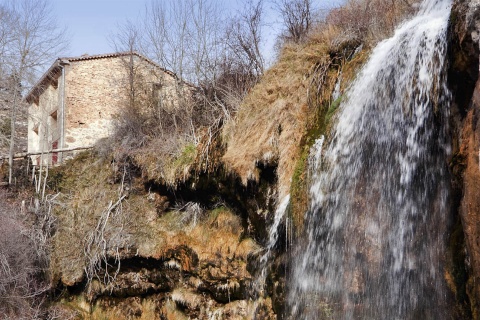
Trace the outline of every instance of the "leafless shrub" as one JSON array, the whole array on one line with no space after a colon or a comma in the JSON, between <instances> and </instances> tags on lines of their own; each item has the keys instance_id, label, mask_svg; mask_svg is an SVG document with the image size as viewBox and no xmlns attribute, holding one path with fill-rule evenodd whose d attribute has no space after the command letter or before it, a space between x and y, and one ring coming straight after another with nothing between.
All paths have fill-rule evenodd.
<instances>
[{"instance_id":1,"label":"leafless shrub","mask_svg":"<svg viewBox=\"0 0 480 320\"><path fill-rule=\"evenodd\" d=\"M105 285L112 284L120 270L120 259L119 248L124 241L123 237L122 230L113 230L109 224L109 220L114 218L122 213L122 202L126 196L125 194L120 196L116 202L111 201L105 210L101 213L95 228L89 231L85 237L84 254L86 261L84 271L89 285L94 278L98 280ZM114 272L110 274L109 269L113 266L108 262L111 256L115 257L116 268Z\"/></svg>"},{"instance_id":2,"label":"leafless shrub","mask_svg":"<svg viewBox=\"0 0 480 320\"><path fill-rule=\"evenodd\" d=\"M53 229L54 221L50 213L49 204L37 202L31 209L31 213L39 224L32 227L26 218L28 217L25 202L20 206L15 206L7 196L5 191L0 191L0 319L39 319L43 317L43 311L42 306L46 292L49 288L45 280L43 273L48 263L48 239Z\"/></svg>"},{"instance_id":3,"label":"leafless shrub","mask_svg":"<svg viewBox=\"0 0 480 320\"><path fill-rule=\"evenodd\" d=\"M277 0L279 1L274 1L275 5L283 20L285 30L281 37L282 37L284 41L290 41L296 43L302 42L306 37L312 25L312 20L313 8L312 0Z\"/></svg>"},{"instance_id":4,"label":"leafless shrub","mask_svg":"<svg viewBox=\"0 0 480 320\"><path fill-rule=\"evenodd\" d=\"M174 209L179 216L179 221L184 225L190 225L191 228L195 227L197 224L203 217L206 211L201 207L199 203L193 202L186 202L188 203L181 204L177 203Z\"/></svg>"},{"instance_id":5,"label":"leafless shrub","mask_svg":"<svg viewBox=\"0 0 480 320\"><path fill-rule=\"evenodd\" d=\"M42 202L37 198L32 199L33 205L30 210L35 217L29 237L33 243L33 247L37 255L37 260L42 269L48 268L48 262L50 255L50 251L51 245L50 240L56 229L57 219L53 212L53 207L58 206L60 207L64 205L57 200L59 193L55 194L50 194L46 196L44 201Z\"/></svg>"},{"instance_id":6,"label":"leafless shrub","mask_svg":"<svg viewBox=\"0 0 480 320\"><path fill-rule=\"evenodd\" d=\"M80 312L76 310L66 309L68 308L63 308L59 306L53 306L55 307L49 308L48 313L46 317L46 319L51 320L71 320L78 319L80 315Z\"/></svg>"},{"instance_id":7,"label":"leafless shrub","mask_svg":"<svg viewBox=\"0 0 480 320\"><path fill-rule=\"evenodd\" d=\"M391 34L396 26L402 21L406 14L412 13L415 9L414 5L415 1L379 0L349 0L345 5L336 9L332 10L326 19L326 23L337 27L341 29L345 38L354 39L362 41L375 41L382 39Z\"/></svg>"}]
</instances>

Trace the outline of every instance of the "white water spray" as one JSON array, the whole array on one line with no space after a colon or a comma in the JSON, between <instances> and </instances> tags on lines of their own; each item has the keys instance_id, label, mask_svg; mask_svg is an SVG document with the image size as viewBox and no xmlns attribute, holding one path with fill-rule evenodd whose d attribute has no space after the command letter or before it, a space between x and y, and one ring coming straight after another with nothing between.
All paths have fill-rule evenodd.
<instances>
[{"instance_id":1,"label":"white water spray","mask_svg":"<svg viewBox=\"0 0 480 320\"><path fill-rule=\"evenodd\" d=\"M451 6L451 0L425 0L416 16L399 27L393 37L382 42L373 50L370 58L348 91L337 115L337 123L328 147L324 152L323 169L316 165L310 192L311 204L306 217L306 237L296 248L299 258L294 262L288 299L291 319L445 319L445 287L443 278L442 255L444 249L448 194L446 159L449 151L446 131L450 94L445 84L446 33Z\"/></svg>"},{"instance_id":2,"label":"white water spray","mask_svg":"<svg viewBox=\"0 0 480 320\"><path fill-rule=\"evenodd\" d=\"M290 199L290 195L286 195L280 203L275 211L274 220L268 232L268 240L265 252L260 259L260 274L257 283L259 287L262 296L265 288L265 283L268 272L270 267L272 255L272 251L277 243L279 235L279 227L284 218Z\"/></svg>"}]
</instances>

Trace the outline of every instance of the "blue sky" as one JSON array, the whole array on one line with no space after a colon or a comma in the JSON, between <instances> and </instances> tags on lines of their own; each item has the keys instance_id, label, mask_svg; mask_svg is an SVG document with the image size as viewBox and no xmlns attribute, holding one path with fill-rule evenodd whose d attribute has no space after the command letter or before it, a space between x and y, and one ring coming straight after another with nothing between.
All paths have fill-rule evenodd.
<instances>
[{"instance_id":1,"label":"blue sky","mask_svg":"<svg viewBox=\"0 0 480 320\"><path fill-rule=\"evenodd\" d=\"M71 44L69 51L63 56L78 56L84 54L95 54L108 53L114 51L108 39L109 35L115 32L117 25L129 19L134 21L140 17L146 6L152 0L50 0L59 24L67 27ZM265 9L269 26L264 37L267 41L265 50L269 51L273 45L275 37L278 31L275 23L278 19L270 3L265 3ZM225 0L221 1L230 12L226 12L227 15L241 8L245 1L237 0ZM331 7L336 5L343 0L315 0L316 5L323 7Z\"/></svg>"},{"instance_id":2,"label":"blue sky","mask_svg":"<svg viewBox=\"0 0 480 320\"><path fill-rule=\"evenodd\" d=\"M108 40L108 36L113 33L118 25L127 19L135 20L140 14L145 6L150 0L50 0L57 17L59 24L67 27L70 40L70 50L64 55L71 56L78 56L85 53L92 54L98 54L112 52L113 50Z\"/></svg>"}]
</instances>

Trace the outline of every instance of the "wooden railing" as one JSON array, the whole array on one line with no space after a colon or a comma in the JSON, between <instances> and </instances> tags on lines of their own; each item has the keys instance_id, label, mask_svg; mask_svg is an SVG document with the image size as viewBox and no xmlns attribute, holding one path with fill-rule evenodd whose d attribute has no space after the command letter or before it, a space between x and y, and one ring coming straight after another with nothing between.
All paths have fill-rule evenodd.
<instances>
[{"instance_id":1,"label":"wooden railing","mask_svg":"<svg viewBox=\"0 0 480 320\"><path fill-rule=\"evenodd\" d=\"M41 155L45 155L55 153L69 152L73 151L84 150L92 149L94 147L74 147L70 148L54 149L53 150L34 152L28 152L18 153L14 154L13 159L16 160L20 159L24 159L30 156ZM8 155L2 155L4 156L0 156L0 162L10 159ZM9 182L0 181L0 187L4 187L9 186ZM40 165L40 169L37 169L39 173L39 180L40 178L43 165L44 164ZM51 165L45 165L44 170L46 167L47 173L48 176L48 167ZM32 169L32 173L36 172ZM44 179L45 179L46 182L46 176ZM36 191L39 192L39 190Z\"/></svg>"},{"instance_id":2,"label":"wooden railing","mask_svg":"<svg viewBox=\"0 0 480 320\"><path fill-rule=\"evenodd\" d=\"M56 153L67 152L81 150L85 150L93 148L94 147L74 147L72 148L67 148L48 150L48 151L28 152L18 153L14 154L13 159L21 159L30 156L38 155ZM9 159L9 155L2 155L4 156L0 156L0 161L3 160Z\"/></svg>"}]
</instances>

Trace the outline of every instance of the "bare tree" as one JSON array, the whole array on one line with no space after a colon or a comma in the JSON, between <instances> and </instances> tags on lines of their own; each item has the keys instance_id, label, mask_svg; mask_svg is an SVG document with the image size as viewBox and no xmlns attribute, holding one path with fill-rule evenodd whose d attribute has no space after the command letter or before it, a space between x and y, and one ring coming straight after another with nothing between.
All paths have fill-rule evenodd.
<instances>
[{"instance_id":1,"label":"bare tree","mask_svg":"<svg viewBox=\"0 0 480 320\"><path fill-rule=\"evenodd\" d=\"M2 50L1 62L5 68L4 72L11 76L10 89L13 85L10 107L11 114L10 118L11 124L9 154L9 183L12 184L13 157L15 149L15 136L18 112L22 103L21 95L23 91L32 85L42 69L61 51L65 49L67 43L64 31L59 28L52 14L52 10L47 0L8 0L2 9L10 14L11 18L2 22L2 29L6 27L9 31L8 41Z\"/></svg>"},{"instance_id":2,"label":"bare tree","mask_svg":"<svg viewBox=\"0 0 480 320\"><path fill-rule=\"evenodd\" d=\"M0 119L0 149L3 154L8 154L10 137L10 123L8 115L6 113L9 109L9 105L11 98L11 88L10 81L3 57L5 57L7 50L13 39L11 29L13 16L11 12L4 7L0 5L0 109L2 113L2 117Z\"/></svg>"},{"instance_id":3,"label":"bare tree","mask_svg":"<svg viewBox=\"0 0 480 320\"><path fill-rule=\"evenodd\" d=\"M259 0L255 2L251 1L247 1L245 9L232 19L232 21L226 35L226 41L232 53L236 56L236 60L245 68L250 72L258 76L262 75L264 71L264 58L260 50L261 40L262 42L261 35L263 8L263 0Z\"/></svg>"},{"instance_id":4,"label":"bare tree","mask_svg":"<svg viewBox=\"0 0 480 320\"><path fill-rule=\"evenodd\" d=\"M152 0L146 10L143 27L146 35L144 45L145 53L166 68L173 71L179 76L179 80L183 79L195 84L212 79L215 75L215 66L220 59L223 49L222 44L219 40L225 27L225 20L222 16L220 8L217 2L204 0L186 0L180 1L172 0L158 1Z\"/></svg>"},{"instance_id":5,"label":"bare tree","mask_svg":"<svg viewBox=\"0 0 480 320\"><path fill-rule=\"evenodd\" d=\"M142 36L141 31L132 21L128 20L123 24L119 25L117 33L111 35L110 39L114 47L117 52L129 52L130 55L125 56L124 62L127 73L128 83L127 85L128 89L128 95L129 99L128 103L131 108L135 105L137 92L138 88L135 84L135 80L137 72L134 60L134 53L141 52Z\"/></svg>"},{"instance_id":6,"label":"bare tree","mask_svg":"<svg viewBox=\"0 0 480 320\"><path fill-rule=\"evenodd\" d=\"M304 40L312 25L312 10L313 12L312 0L275 0L274 3L277 10L282 16L284 26L286 29L283 35L284 40L291 41L298 43Z\"/></svg>"},{"instance_id":7,"label":"bare tree","mask_svg":"<svg viewBox=\"0 0 480 320\"><path fill-rule=\"evenodd\" d=\"M122 56L124 72L122 83L127 99L119 106L119 115L116 120L115 135L129 151L131 144L141 145L143 140L154 130L153 128L160 119L152 110L154 100L153 96L156 83L153 75L148 80L147 71L142 65L145 61L141 60L137 54L142 52L143 37L141 27L128 20L126 22L118 26L117 32L111 35L110 39L114 48L118 52L128 53ZM158 74L160 70L151 70L154 74Z\"/></svg>"},{"instance_id":8,"label":"bare tree","mask_svg":"<svg viewBox=\"0 0 480 320\"><path fill-rule=\"evenodd\" d=\"M151 1L146 10L142 28L145 36L141 46L144 54L150 57L161 66L172 71L176 74L176 95L182 100L185 90L190 90L190 83L200 87L214 82L218 75L218 67L221 63L226 46L222 39L223 32L226 28L225 19L222 15L218 2L203 0L185 0L181 1L171 0L164 1ZM182 134L188 140L195 140L195 121L205 119L209 109L193 105L191 99L181 101L168 111L162 104L163 99L159 99L157 109L161 122L165 119L172 123L164 123L164 127L173 126L178 134Z\"/></svg>"},{"instance_id":9,"label":"bare tree","mask_svg":"<svg viewBox=\"0 0 480 320\"><path fill-rule=\"evenodd\" d=\"M217 70L217 75L214 82L210 83L211 89L215 103L222 107L224 115L228 118L231 112L237 109L239 105L248 91L258 80L264 74L264 58L260 49L262 43L263 11L263 0L248 0L244 8L232 17L227 29L221 40L225 46L221 62L216 66Z\"/></svg>"},{"instance_id":10,"label":"bare tree","mask_svg":"<svg viewBox=\"0 0 480 320\"><path fill-rule=\"evenodd\" d=\"M116 130L117 141L128 142L128 147L122 146L124 150L134 150L139 147L138 141L162 141L155 147L161 146L161 152L173 155L183 151L186 145L196 145L205 137L211 140L220 130L221 125L234 114L247 92L258 80L264 72L264 60L261 50L263 21L263 0L248 0L245 7L233 17L227 17L222 9L220 1L204 0L152 0L147 6L141 24L135 25L128 21L122 25L114 39L115 49L119 51L137 50L154 61L159 65L175 73L173 86L178 103L167 103L173 92L169 89L164 92L168 97L162 97L162 87L172 88L171 78L165 87L160 79L153 101L143 100L140 106L141 112L128 112L128 108L122 108ZM138 86L140 92L150 90L140 81L135 81L133 86ZM153 127L135 123L151 123ZM135 146L127 141L135 141Z\"/></svg>"}]
</instances>

